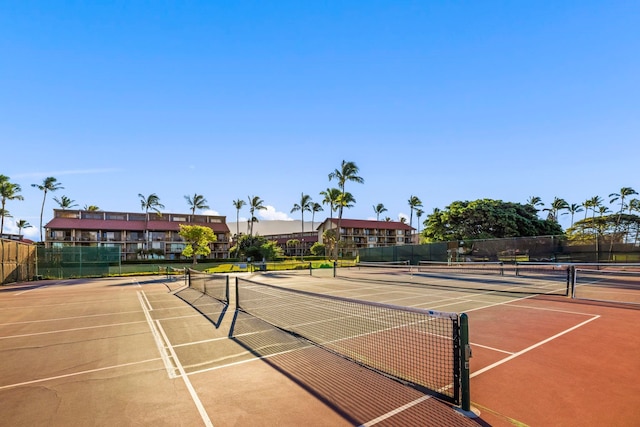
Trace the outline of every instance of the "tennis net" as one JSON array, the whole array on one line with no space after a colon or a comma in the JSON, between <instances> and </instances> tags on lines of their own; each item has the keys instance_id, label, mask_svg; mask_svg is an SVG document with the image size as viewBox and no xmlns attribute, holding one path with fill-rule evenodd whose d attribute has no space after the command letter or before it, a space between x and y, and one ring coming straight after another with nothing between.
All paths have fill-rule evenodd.
<instances>
[{"instance_id":1,"label":"tennis net","mask_svg":"<svg viewBox=\"0 0 640 427\"><path fill-rule=\"evenodd\" d=\"M504 275L504 264L501 262L450 262L428 261L419 261L418 267L418 271L424 273L467 274L476 274L499 275Z\"/></svg>"},{"instance_id":2,"label":"tennis net","mask_svg":"<svg viewBox=\"0 0 640 427\"><path fill-rule=\"evenodd\" d=\"M220 301L229 303L229 282L228 275L218 275L206 273L192 269L188 269L188 283L189 287L195 289Z\"/></svg>"},{"instance_id":3,"label":"tennis net","mask_svg":"<svg viewBox=\"0 0 640 427\"><path fill-rule=\"evenodd\" d=\"M470 356L466 315L395 306L318 294L269 285L236 278L236 299L239 309L292 334L302 337L319 346L343 357L424 391L437 395L453 403L469 406L468 391L468 360Z\"/></svg>"},{"instance_id":4,"label":"tennis net","mask_svg":"<svg viewBox=\"0 0 640 427\"><path fill-rule=\"evenodd\" d=\"M573 276L573 285L572 298L585 299L609 302L616 302L634 304L640 304L640 264L594 264L590 265L575 266Z\"/></svg>"}]
</instances>

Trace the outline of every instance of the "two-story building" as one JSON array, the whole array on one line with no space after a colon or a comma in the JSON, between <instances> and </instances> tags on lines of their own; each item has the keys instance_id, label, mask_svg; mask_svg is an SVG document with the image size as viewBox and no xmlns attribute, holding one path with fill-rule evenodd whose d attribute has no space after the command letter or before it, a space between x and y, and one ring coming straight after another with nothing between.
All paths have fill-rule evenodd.
<instances>
[{"instance_id":1,"label":"two-story building","mask_svg":"<svg viewBox=\"0 0 640 427\"><path fill-rule=\"evenodd\" d=\"M45 225L46 234L45 247L74 246L117 246L121 248L122 260L132 260L149 258L182 259L181 253L185 246L184 240L179 235L180 225L199 225L211 228L218 239L210 245L211 253L208 258L222 259L229 257L229 245L230 231L227 225L225 216L200 215L165 213L139 213L54 209L54 218Z\"/></svg>"}]
</instances>

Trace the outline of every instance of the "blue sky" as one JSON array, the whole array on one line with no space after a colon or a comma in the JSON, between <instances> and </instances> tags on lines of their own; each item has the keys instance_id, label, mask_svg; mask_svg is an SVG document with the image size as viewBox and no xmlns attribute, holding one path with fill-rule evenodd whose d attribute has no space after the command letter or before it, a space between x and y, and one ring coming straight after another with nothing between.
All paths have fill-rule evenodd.
<instances>
[{"instance_id":1,"label":"blue sky","mask_svg":"<svg viewBox=\"0 0 640 427\"><path fill-rule=\"evenodd\" d=\"M392 220L409 213L408 200L414 194L422 200L426 214L457 200L491 198L524 203L531 195L540 196L547 205L556 196L576 204L596 195L604 198L626 186L640 190L637 162L640 157L640 3L635 1L277 1L104 2L0 1L0 172L22 186L23 201L9 201L5 232L15 230L13 220L26 218L34 227L26 235L36 238L42 193L30 185L53 175L65 187L47 198L45 222L51 218L55 197L68 196L81 207L92 204L111 211L140 211L139 194L157 193L168 212L187 212L184 194L204 194L212 210L235 222L234 199L257 195L270 207L259 219L300 219L299 213L289 213L303 191L320 203L319 192L335 185L327 176L344 160L356 162L365 183L346 186L358 203L343 216L351 218L375 218L372 206L383 202Z\"/></svg>"}]
</instances>

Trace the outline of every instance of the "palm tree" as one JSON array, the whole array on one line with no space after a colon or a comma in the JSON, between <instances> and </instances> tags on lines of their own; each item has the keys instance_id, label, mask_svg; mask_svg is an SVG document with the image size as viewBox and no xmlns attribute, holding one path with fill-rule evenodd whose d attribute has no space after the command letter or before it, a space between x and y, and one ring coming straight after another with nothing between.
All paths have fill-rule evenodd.
<instances>
[{"instance_id":1,"label":"palm tree","mask_svg":"<svg viewBox=\"0 0 640 427\"><path fill-rule=\"evenodd\" d=\"M264 206L264 202L259 196L254 196L252 197L248 197L250 210L250 219L251 223L250 232L250 236L253 236L253 223L258 221L255 215L255 210L263 210L268 209Z\"/></svg>"},{"instance_id":2,"label":"palm tree","mask_svg":"<svg viewBox=\"0 0 640 427\"><path fill-rule=\"evenodd\" d=\"M159 197L154 193L151 194L147 197L139 193L138 196L140 198L141 206L142 210L145 211L145 241L148 249L149 236L148 229L148 223L149 217L148 213L150 209L155 212L161 216L160 209L164 209L165 207L160 201Z\"/></svg>"},{"instance_id":3,"label":"palm tree","mask_svg":"<svg viewBox=\"0 0 640 427\"><path fill-rule=\"evenodd\" d=\"M528 200L527 201L527 205L529 205L537 209L537 206L541 206L543 205L542 200L540 197L536 196L530 196Z\"/></svg>"},{"instance_id":4,"label":"palm tree","mask_svg":"<svg viewBox=\"0 0 640 427\"><path fill-rule=\"evenodd\" d=\"M301 240L304 241L304 212L306 211L311 212L311 197L302 193L301 194L300 204L296 203L293 207L290 212L292 213L299 210L301 211L301 220L302 218L301 225L302 229ZM301 257L303 256L304 248L305 247L301 247Z\"/></svg>"},{"instance_id":5,"label":"palm tree","mask_svg":"<svg viewBox=\"0 0 640 427\"><path fill-rule=\"evenodd\" d=\"M41 184L31 184L31 186L37 188L43 192L43 200L41 208L40 217L40 240L43 241L43 224L42 224L44 208L46 200L47 192L54 192L60 189L64 189L55 177L46 177Z\"/></svg>"},{"instance_id":6,"label":"palm tree","mask_svg":"<svg viewBox=\"0 0 640 427\"><path fill-rule=\"evenodd\" d=\"M337 202L340 195L340 190L336 188L326 188L328 189L319 193L321 195L325 197L322 201L323 204L328 204L330 207L330 219L334 218L333 217L333 212L337 211Z\"/></svg>"},{"instance_id":7,"label":"palm tree","mask_svg":"<svg viewBox=\"0 0 640 427\"><path fill-rule=\"evenodd\" d=\"M412 226L412 222L413 212L415 208L417 208L422 207L422 203L418 197L412 195L408 201L408 203L410 207L410 220L409 224L411 228Z\"/></svg>"},{"instance_id":8,"label":"palm tree","mask_svg":"<svg viewBox=\"0 0 640 427\"><path fill-rule=\"evenodd\" d=\"M416 215L418 219L418 227L417 232L418 230L418 236L420 233L420 217L424 214L424 210L423 210L419 208L417 209L416 210Z\"/></svg>"},{"instance_id":9,"label":"palm tree","mask_svg":"<svg viewBox=\"0 0 640 427\"><path fill-rule=\"evenodd\" d=\"M314 219L315 213L322 211L324 211L323 210L322 206L318 203L317 202L313 202L311 203L312 221L312 229L314 229Z\"/></svg>"},{"instance_id":10,"label":"palm tree","mask_svg":"<svg viewBox=\"0 0 640 427\"><path fill-rule=\"evenodd\" d=\"M31 228L32 226L26 221L27 220L21 219L16 222L16 226L18 227L18 234L21 235L22 235L22 230L26 228Z\"/></svg>"},{"instance_id":11,"label":"palm tree","mask_svg":"<svg viewBox=\"0 0 640 427\"><path fill-rule=\"evenodd\" d=\"M573 227L574 221L574 216L575 214L583 211L582 206L579 204L571 204L567 207L568 213L572 214L571 215L571 227Z\"/></svg>"},{"instance_id":12,"label":"palm tree","mask_svg":"<svg viewBox=\"0 0 640 427\"><path fill-rule=\"evenodd\" d=\"M60 199L59 199L55 197L52 199L59 205L62 210L70 209L70 208L78 206L79 205L75 204L75 201L64 195L63 194Z\"/></svg>"},{"instance_id":13,"label":"palm tree","mask_svg":"<svg viewBox=\"0 0 640 427\"><path fill-rule=\"evenodd\" d=\"M19 195L21 189L20 185L13 183L9 182L9 178L3 175L0 175L0 196L1 200L0 213L0 234L3 233L5 216L8 216L5 207L7 200L24 200L23 196Z\"/></svg>"},{"instance_id":14,"label":"palm tree","mask_svg":"<svg viewBox=\"0 0 640 427\"><path fill-rule=\"evenodd\" d=\"M237 213L236 220L236 227L237 229L236 234L236 245L238 245L239 241L239 214L240 210L246 203L243 199L238 199L233 201L233 204L236 209ZM238 246L236 253L238 253L239 248Z\"/></svg>"},{"instance_id":15,"label":"palm tree","mask_svg":"<svg viewBox=\"0 0 640 427\"><path fill-rule=\"evenodd\" d=\"M86 211L95 212L100 210L101 209L97 206L95 205L88 205L90 206L85 205L83 209Z\"/></svg>"},{"instance_id":16,"label":"palm tree","mask_svg":"<svg viewBox=\"0 0 640 427\"><path fill-rule=\"evenodd\" d=\"M565 200L561 198L555 197L550 206L552 207L543 209L543 211L548 211L549 213L548 219L553 221L558 222L558 214L560 210L568 209L568 204Z\"/></svg>"},{"instance_id":17,"label":"palm tree","mask_svg":"<svg viewBox=\"0 0 640 427\"><path fill-rule=\"evenodd\" d=\"M338 183L339 190L343 199L338 208L338 220L336 238L338 244L336 246L336 259L337 257L337 247L339 246L341 239L340 233L343 208L346 206L344 198L345 194L345 185L347 181L350 181L358 183L364 183L364 179L358 175L359 169L354 162L343 160L339 169L336 169L328 175L329 181L336 179Z\"/></svg>"},{"instance_id":18,"label":"palm tree","mask_svg":"<svg viewBox=\"0 0 640 427\"><path fill-rule=\"evenodd\" d=\"M619 193L613 193L609 194L611 204L619 200L620 207L616 221L614 233L617 233L621 219L622 214L627 207L625 203L625 198L629 196L638 194L637 191L630 187L622 187ZM613 238L611 241L611 252L613 244Z\"/></svg>"},{"instance_id":19,"label":"palm tree","mask_svg":"<svg viewBox=\"0 0 640 427\"><path fill-rule=\"evenodd\" d=\"M192 215L196 215L195 214L196 209L202 210L210 208L206 203L208 203L204 196L196 193L191 197L186 194L184 197L191 209Z\"/></svg>"},{"instance_id":20,"label":"palm tree","mask_svg":"<svg viewBox=\"0 0 640 427\"><path fill-rule=\"evenodd\" d=\"M380 203L378 204L373 206L374 213L376 213L376 220L379 221L379 217L382 213L387 211L387 210L382 203Z\"/></svg>"}]
</instances>

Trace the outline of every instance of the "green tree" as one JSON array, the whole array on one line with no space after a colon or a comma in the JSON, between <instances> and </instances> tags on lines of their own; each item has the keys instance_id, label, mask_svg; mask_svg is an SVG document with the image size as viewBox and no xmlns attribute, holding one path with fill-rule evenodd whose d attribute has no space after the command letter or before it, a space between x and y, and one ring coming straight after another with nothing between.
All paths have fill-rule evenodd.
<instances>
[{"instance_id":1,"label":"green tree","mask_svg":"<svg viewBox=\"0 0 640 427\"><path fill-rule=\"evenodd\" d=\"M197 262L197 255L208 256L211 252L209 244L216 241L217 237L211 228L197 225L185 225L181 224L179 234L185 241L187 243L182 253L183 256L188 257L192 257L194 266Z\"/></svg>"},{"instance_id":2,"label":"green tree","mask_svg":"<svg viewBox=\"0 0 640 427\"><path fill-rule=\"evenodd\" d=\"M326 248L324 244L317 242L316 242L311 246L310 251L314 256L321 256L325 255L325 250Z\"/></svg>"},{"instance_id":3,"label":"green tree","mask_svg":"<svg viewBox=\"0 0 640 427\"><path fill-rule=\"evenodd\" d=\"M237 212L236 219L236 241L237 243L240 235L239 228L239 213L242 208L246 203L245 201L241 199L233 200L233 204L236 209L236 214Z\"/></svg>"},{"instance_id":4,"label":"green tree","mask_svg":"<svg viewBox=\"0 0 640 427\"><path fill-rule=\"evenodd\" d=\"M376 214L376 221L379 221L379 217L382 213L387 211L387 210L382 203L378 203L378 204L373 206L374 213Z\"/></svg>"},{"instance_id":5,"label":"green tree","mask_svg":"<svg viewBox=\"0 0 640 427\"><path fill-rule=\"evenodd\" d=\"M317 202L313 202L311 203L312 221L312 230L314 230L314 218L316 213L323 211L323 210L322 206L318 203Z\"/></svg>"},{"instance_id":6,"label":"green tree","mask_svg":"<svg viewBox=\"0 0 640 427\"><path fill-rule=\"evenodd\" d=\"M196 215L195 214L196 209L201 210L207 209L211 208L207 205L207 201L205 197L196 193L192 196L184 195L184 197L188 204L192 212L192 215Z\"/></svg>"},{"instance_id":7,"label":"green tree","mask_svg":"<svg viewBox=\"0 0 640 427\"><path fill-rule=\"evenodd\" d=\"M145 246L144 250L147 251L148 247L149 240L148 226L149 216L148 214L150 210L155 212L161 216L161 212L160 210L166 207L160 203L160 198L154 193L153 193L146 197L142 194L139 193L138 196L140 200L141 205L141 209L145 212Z\"/></svg>"},{"instance_id":8,"label":"green tree","mask_svg":"<svg viewBox=\"0 0 640 427\"><path fill-rule=\"evenodd\" d=\"M301 233L302 231L301 237L304 241L304 211L311 212L311 205L312 201L310 196L303 193L301 193L300 203L295 203L293 207L290 212L291 213L298 211L301 211ZM300 253L302 258L304 254L304 247L301 247Z\"/></svg>"},{"instance_id":9,"label":"green tree","mask_svg":"<svg viewBox=\"0 0 640 427\"><path fill-rule=\"evenodd\" d=\"M40 223L39 227L40 233L40 240L43 241L43 216L46 199L48 192L54 192L64 188L57 180L55 177L46 177L41 184L31 184L31 186L37 188L43 192L43 199L40 214Z\"/></svg>"},{"instance_id":10,"label":"green tree","mask_svg":"<svg viewBox=\"0 0 640 427\"><path fill-rule=\"evenodd\" d=\"M527 200L527 204L537 209L537 206L541 206L543 205L542 200L539 196L530 196Z\"/></svg>"},{"instance_id":11,"label":"green tree","mask_svg":"<svg viewBox=\"0 0 640 427\"><path fill-rule=\"evenodd\" d=\"M321 203L330 205L330 219L334 218L333 217L333 213L337 210L338 205L337 205L340 194L340 190L336 188L326 188L328 189L319 193L324 197Z\"/></svg>"},{"instance_id":12,"label":"green tree","mask_svg":"<svg viewBox=\"0 0 640 427\"><path fill-rule=\"evenodd\" d=\"M264 202L261 198L257 196L248 197L249 202L250 214L250 223L251 221L250 230L250 236L253 236L253 223L258 221L255 215L255 210L267 210L266 206L264 206Z\"/></svg>"},{"instance_id":13,"label":"green tree","mask_svg":"<svg viewBox=\"0 0 640 427\"><path fill-rule=\"evenodd\" d=\"M550 208L543 209L543 211L549 211L548 220L552 220L558 223L558 215L560 211L568 209L568 204L565 200L561 198L555 197L551 204Z\"/></svg>"},{"instance_id":14,"label":"green tree","mask_svg":"<svg viewBox=\"0 0 640 427\"><path fill-rule=\"evenodd\" d=\"M574 218L575 214L583 211L582 205L573 203L575 204L572 204L568 205L567 210L569 211L567 212L571 214L571 226L573 226L574 222Z\"/></svg>"},{"instance_id":15,"label":"green tree","mask_svg":"<svg viewBox=\"0 0 640 427\"><path fill-rule=\"evenodd\" d=\"M562 234L562 228L554 221L540 219L534 206L489 199L481 199L473 201L456 201L452 203L443 210L435 209L425 222L425 228L422 235L426 241L447 241L481 239Z\"/></svg>"},{"instance_id":16,"label":"green tree","mask_svg":"<svg viewBox=\"0 0 640 427\"><path fill-rule=\"evenodd\" d=\"M410 219L409 223L410 227L414 227L412 225L412 221L414 209L419 208L423 206L421 200L416 196L411 195L408 201L408 203L410 207Z\"/></svg>"},{"instance_id":17,"label":"green tree","mask_svg":"<svg viewBox=\"0 0 640 427\"><path fill-rule=\"evenodd\" d=\"M416 215L418 219L418 225L417 230L418 236L420 233L420 219L423 214L424 214L424 210L419 208L417 209L416 210Z\"/></svg>"},{"instance_id":18,"label":"green tree","mask_svg":"<svg viewBox=\"0 0 640 427\"><path fill-rule=\"evenodd\" d=\"M7 213L6 209L6 202L13 200L24 200L23 196L20 195L21 187L17 184L9 182L9 177L0 174L0 199L1 203L0 210L0 235L4 230L4 220Z\"/></svg>"},{"instance_id":19,"label":"green tree","mask_svg":"<svg viewBox=\"0 0 640 427\"><path fill-rule=\"evenodd\" d=\"M78 206L75 202L75 201L64 195L62 195L60 199L59 199L55 197L53 199L59 206L62 210L70 209Z\"/></svg>"},{"instance_id":20,"label":"green tree","mask_svg":"<svg viewBox=\"0 0 640 427\"><path fill-rule=\"evenodd\" d=\"M86 211L95 212L100 211L100 209L98 206L94 205L90 205L88 206L86 205L82 208Z\"/></svg>"},{"instance_id":21,"label":"green tree","mask_svg":"<svg viewBox=\"0 0 640 427\"><path fill-rule=\"evenodd\" d=\"M341 200L339 201L338 212L337 234L336 239L339 243L341 239L340 232L341 234L341 222L344 207L347 207L346 193L345 188L347 182L364 183L364 179L358 175L359 169L355 163L351 161L347 161L343 160L340 167L336 169L328 175L330 181L335 179L337 181L341 196ZM336 251L335 256L338 257L337 246L336 244Z\"/></svg>"},{"instance_id":22,"label":"green tree","mask_svg":"<svg viewBox=\"0 0 640 427\"><path fill-rule=\"evenodd\" d=\"M22 235L22 230L27 228L31 228L32 227L26 220L22 219L21 219L16 222L16 226L18 227L18 234L21 235Z\"/></svg>"},{"instance_id":23,"label":"green tree","mask_svg":"<svg viewBox=\"0 0 640 427\"><path fill-rule=\"evenodd\" d=\"M619 193L613 193L609 194L611 204L616 203L614 202L619 201L620 208L618 212L618 218L616 228L616 233L620 224L622 214L627 207L625 203L625 199L632 195L638 194L637 191L630 187L622 187ZM612 251L613 239L611 242L611 247L610 252Z\"/></svg>"}]
</instances>

